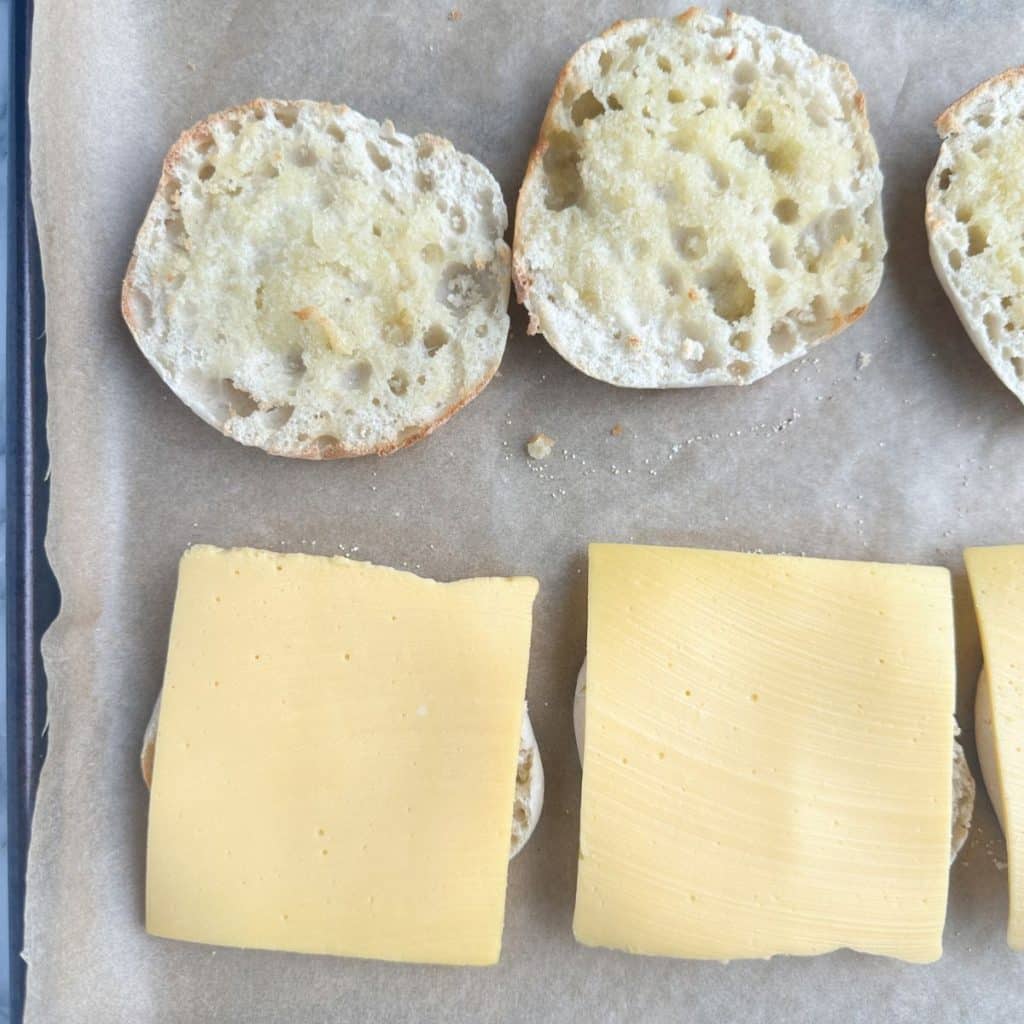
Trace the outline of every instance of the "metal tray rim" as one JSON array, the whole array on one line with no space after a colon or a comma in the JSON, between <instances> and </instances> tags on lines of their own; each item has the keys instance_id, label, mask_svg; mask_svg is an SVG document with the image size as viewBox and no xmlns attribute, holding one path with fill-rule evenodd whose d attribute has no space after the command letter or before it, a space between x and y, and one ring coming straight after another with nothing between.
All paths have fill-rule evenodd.
<instances>
[{"instance_id":1,"label":"metal tray rim","mask_svg":"<svg viewBox=\"0 0 1024 1024\"><path fill-rule=\"evenodd\" d=\"M6 686L8 801L9 988L10 1020L16 1024L23 1019L27 965L21 955L24 933L25 877L32 810L41 766L45 757L46 686L40 647L41 636L55 616L60 596L43 549L49 495L44 364L45 333L41 261L30 194L28 92L34 0L10 0L9 98L7 370L7 527L6 544L7 677Z\"/></svg>"}]
</instances>

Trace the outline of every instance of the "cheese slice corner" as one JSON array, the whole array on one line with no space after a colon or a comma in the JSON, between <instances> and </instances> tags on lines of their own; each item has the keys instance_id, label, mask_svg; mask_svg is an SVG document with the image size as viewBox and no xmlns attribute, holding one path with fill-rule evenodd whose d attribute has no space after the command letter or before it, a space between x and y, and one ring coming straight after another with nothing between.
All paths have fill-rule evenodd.
<instances>
[{"instance_id":1,"label":"cheese slice corner","mask_svg":"<svg viewBox=\"0 0 1024 1024\"><path fill-rule=\"evenodd\" d=\"M489 965L499 958L504 915L509 836L536 581L532 579L471 579L448 584L349 559L200 546L190 549L181 560L166 669L151 795L147 852L146 927L153 935L206 943L402 961Z\"/></svg>"},{"instance_id":2,"label":"cheese slice corner","mask_svg":"<svg viewBox=\"0 0 1024 1024\"><path fill-rule=\"evenodd\" d=\"M646 954L718 960L821 953L843 947L924 963L940 957L948 878L955 663L950 576L944 569L699 550L601 544L590 546L587 698L580 845L574 932L580 942Z\"/></svg>"}]
</instances>

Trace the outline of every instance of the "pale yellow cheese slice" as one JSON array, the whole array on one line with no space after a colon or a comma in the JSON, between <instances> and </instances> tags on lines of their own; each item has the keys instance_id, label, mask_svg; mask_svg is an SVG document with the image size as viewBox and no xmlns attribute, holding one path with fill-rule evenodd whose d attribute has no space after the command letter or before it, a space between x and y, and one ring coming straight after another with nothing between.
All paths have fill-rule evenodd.
<instances>
[{"instance_id":1,"label":"pale yellow cheese slice","mask_svg":"<svg viewBox=\"0 0 1024 1024\"><path fill-rule=\"evenodd\" d=\"M1009 886L1009 910L1007 941L1012 948L1024 951L1024 545L967 549L964 556L978 620L985 665L975 701L976 736L985 783L1006 837Z\"/></svg>"},{"instance_id":2,"label":"pale yellow cheese slice","mask_svg":"<svg viewBox=\"0 0 1024 1024\"><path fill-rule=\"evenodd\" d=\"M182 557L168 654L152 786L147 859L146 927L154 935L207 943L446 964L490 964L499 958L504 913L509 837L536 581L532 579L475 579L443 584L382 567L336 558L195 546Z\"/></svg>"},{"instance_id":3,"label":"pale yellow cheese slice","mask_svg":"<svg viewBox=\"0 0 1024 1024\"><path fill-rule=\"evenodd\" d=\"M653 955L722 959L820 953L843 947L925 963L940 957L948 878L955 671L950 577L943 569L680 549L597 544L590 547L587 701L579 863L574 929L579 942Z\"/></svg>"}]
</instances>

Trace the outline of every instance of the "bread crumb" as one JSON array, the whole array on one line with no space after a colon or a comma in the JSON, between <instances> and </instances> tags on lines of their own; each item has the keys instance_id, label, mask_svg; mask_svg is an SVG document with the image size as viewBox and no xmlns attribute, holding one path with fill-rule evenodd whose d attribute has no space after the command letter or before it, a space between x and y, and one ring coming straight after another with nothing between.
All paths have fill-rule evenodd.
<instances>
[{"instance_id":1,"label":"bread crumb","mask_svg":"<svg viewBox=\"0 0 1024 1024\"><path fill-rule=\"evenodd\" d=\"M186 65L187 70L191 72L196 70L196 65L192 61L188 61Z\"/></svg>"},{"instance_id":2,"label":"bread crumb","mask_svg":"<svg viewBox=\"0 0 1024 1024\"><path fill-rule=\"evenodd\" d=\"M551 454L555 442L554 439L543 433L538 433L529 439L526 446L529 456L534 459L539 460L546 458Z\"/></svg>"},{"instance_id":3,"label":"bread crumb","mask_svg":"<svg viewBox=\"0 0 1024 1024\"><path fill-rule=\"evenodd\" d=\"M457 7L453 7L448 13L448 20L452 22L458 22L463 17L461 10Z\"/></svg>"},{"instance_id":4,"label":"bread crumb","mask_svg":"<svg viewBox=\"0 0 1024 1024\"><path fill-rule=\"evenodd\" d=\"M869 366L873 357L871 353L862 351L858 354L856 366L858 370L863 370Z\"/></svg>"},{"instance_id":5,"label":"bread crumb","mask_svg":"<svg viewBox=\"0 0 1024 1024\"><path fill-rule=\"evenodd\" d=\"M610 429L611 436L616 437L620 437L623 432L623 428L621 423L617 423Z\"/></svg>"}]
</instances>

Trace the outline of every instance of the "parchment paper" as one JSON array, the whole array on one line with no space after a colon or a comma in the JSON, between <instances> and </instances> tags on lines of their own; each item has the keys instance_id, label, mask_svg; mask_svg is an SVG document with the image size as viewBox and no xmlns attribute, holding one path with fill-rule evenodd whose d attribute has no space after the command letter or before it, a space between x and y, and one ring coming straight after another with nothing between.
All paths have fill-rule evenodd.
<instances>
[{"instance_id":1,"label":"parchment paper","mask_svg":"<svg viewBox=\"0 0 1024 1024\"><path fill-rule=\"evenodd\" d=\"M120 280L166 149L182 129L208 113L259 95L339 100L408 132L436 131L483 160L499 178L511 208L555 74L576 46L622 16L676 12L672 4L623 0L457 0L383 3L37 0L32 90L34 196L45 262L53 493L48 548L63 591L63 612L45 642L51 728L31 847L27 936L30 1023L563 1021L1018 1022L1024 1017L1024 958L1007 951L1005 849L983 794L969 845L953 872L943 960L923 968L850 953L727 965L647 959L576 946L571 935L580 774L572 738L571 691L585 645L585 544L593 539L713 546L950 565L958 575L962 719L972 757L970 708L979 654L960 563L962 546L1024 540L1024 410L976 355L931 272L922 220L924 185L938 146L931 119L971 85L1021 60L1019 4L945 2L747 2L745 11L802 33L814 47L849 60L866 94L886 177L885 210L890 248L883 288L866 316L848 332L752 388L650 393L617 390L577 374L538 338L527 340L519 308L499 379L433 438L391 458L314 465L273 458L220 437L172 396L137 351L118 313ZM161 680L178 556L194 541L327 553L344 552L447 579L476 574L532 573L541 578L528 692L548 777L545 813L530 847L511 865L502 961L491 969L442 969L192 946L149 938L142 929L146 796L136 765L143 728ZM523 443L537 429L557 438L556 454L540 465L525 458Z\"/></svg>"}]
</instances>

